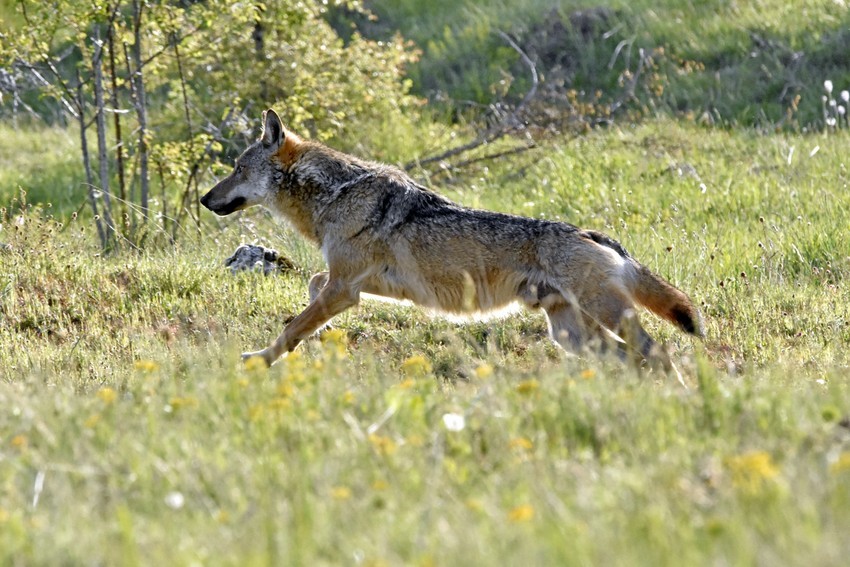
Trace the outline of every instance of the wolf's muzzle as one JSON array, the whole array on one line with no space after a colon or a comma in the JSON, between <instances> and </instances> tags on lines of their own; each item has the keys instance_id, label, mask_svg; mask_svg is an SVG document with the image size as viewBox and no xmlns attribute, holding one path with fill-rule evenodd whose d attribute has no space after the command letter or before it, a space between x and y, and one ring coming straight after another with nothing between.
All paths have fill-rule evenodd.
<instances>
[{"instance_id":1,"label":"wolf's muzzle","mask_svg":"<svg viewBox=\"0 0 850 567\"><path fill-rule=\"evenodd\" d=\"M219 216L226 216L238 210L245 204L246 200L244 197L237 197L224 204L217 204L215 205L211 204L211 192L209 192L200 199L201 204Z\"/></svg>"}]
</instances>

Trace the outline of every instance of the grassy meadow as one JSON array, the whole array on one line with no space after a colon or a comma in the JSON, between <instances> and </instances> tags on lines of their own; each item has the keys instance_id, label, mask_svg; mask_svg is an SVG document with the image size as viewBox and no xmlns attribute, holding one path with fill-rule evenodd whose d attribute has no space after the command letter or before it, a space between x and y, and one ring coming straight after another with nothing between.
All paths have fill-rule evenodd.
<instances>
[{"instance_id":1,"label":"grassy meadow","mask_svg":"<svg viewBox=\"0 0 850 567\"><path fill-rule=\"evenodd\" d=\"M570 76L592 90L613 79L606 65L619 41L664 46L673 64L656 68L665 89L648 112L579 134L546 134L530 150L462 168L412 171L417 179L465 205L563 221L607 232L646 265L689 293L704 314L707 337L695 341L646 312L641 321L667 347L683 378L638 371L606 356L569 356L548 342L543 314L524 311L497 320L456 323L404 305L366 300L270 369L240 362L239 352L265 347L306 304L308 278L323 267L322 256L285 225L258 209L220 219L203 210L200 228L186 222L173 245L154 227L146 247L101 253L89 211L76 129L0 120L0 529L0 565L844 565L850 554L850 208L850 129L845 117L832 129L819 122L824 78L846 89L846 16L833 0L735 2L605 1L622 23L605 43L586 43ZM368 5L419 46L423 58L409 70L417 93L426 97L432 79L453 97L484 104L507 61L513 61L513 95L525 92L525 68L492 31L503 27L517 36L539 24L550 2L440 2L426 15L410 0L376 0ZM469 136L462 111L451 124L437 103L408 122L382 122L342 148L404 164ZM223 260L243 242L265 244L292 259L297 269L274 276L226 270ZM790 104L778 91L792 82L803 97L789 121L778 123ZM787 50L806 52L805 65L785 68ZM562 12L596 5L583 1L554 3Z\"/></svg>"},{"instance_id":2,"label":"grassy meadow","mask_svg":"<svg viewBox=\"0 0 850 567\"><path fill-rule=\"evenodd\" d=\"M847 556L850 521L850 381L848 377L848 248L847 135L773 135L714 130L663 120L641 126L601 131L567 142L551 142L509 162L490 163L464 181L438 184L443 192L467 204L575 222L614 234L638 257L690 293L703 308L709 336L696 343L646 313L649 330L666 341L686 381L636 373L611 359L569 358L546 342L542 316L526 311L503 320L460 325L428 316L416 308L367 301L334 320L333 329L269 370L239 363L238 352L264 345L305 305L308 273L321 267L320 254L259 210L206 224L200 234L188 230L176 247L100 256L85 217L52 219L49 210L16 202L2 218L0 361L0 551L3 564L108 563L325 564L525 564L840 563ZM221 260L244 241L262 242L293 257L300 270L271 278L253 272L230 276ZM29 134L4 130L24 145Z\"/></svg>"}]
</instances>

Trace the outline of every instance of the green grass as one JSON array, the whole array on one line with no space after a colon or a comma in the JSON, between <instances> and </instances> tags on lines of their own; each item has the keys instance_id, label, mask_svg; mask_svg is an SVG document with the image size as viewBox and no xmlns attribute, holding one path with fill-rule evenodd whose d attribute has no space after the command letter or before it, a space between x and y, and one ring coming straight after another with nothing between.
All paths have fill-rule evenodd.
<instances>
[{"instance_id":1,"label":"green grass","mask_svg":"<svg viewBox=\"0 0 850 567\"><path fill-rule=\"evenodd\" d=\"M60 225L32 206L0 221L0 313L0 554L0 564L219 564L798 564L841 565L850 552L850 387L847 348L850 343L847 172L844 166L848 135L759 135L749 131L720 131L664 120L545 145L505 161L485 163L462 178L432 177L437 189L469 205L564 220L610 233L646 264L692 294L706 315L707 340L694 342L647 314L642 317L653 334L667 342L688 386L662 376L638 374L609 359L567 357L547 342L541 314L525 312L503 320L460 325L429 317L416 308L369 302L338 317L326 341L311 340L270 370L242 366L237 353L266 345L305 304L308 275L322 266L319 253L259 211L209 223L200 236L186 235L172 248L100 255L86 214ZM269 278L250 273L230 276L221 260L243 241L258 241L289 254L303 270ZM457 414L465 418L461 431L449 429Z\"/></svg>"},{"instance_id":2,"label":"green grass","mask_svg":"<svg viewBox=\"0 0 850 567\"><path fill-rule=\"evenodd\" d=\"M29 120L23 120L16 126L0 123L0 204L5 207L24 189L30 202L51 204L59 215L68 215L85 205L87 192L78 135L74 130L31 124Z\"/></svg>"}]
</instances>

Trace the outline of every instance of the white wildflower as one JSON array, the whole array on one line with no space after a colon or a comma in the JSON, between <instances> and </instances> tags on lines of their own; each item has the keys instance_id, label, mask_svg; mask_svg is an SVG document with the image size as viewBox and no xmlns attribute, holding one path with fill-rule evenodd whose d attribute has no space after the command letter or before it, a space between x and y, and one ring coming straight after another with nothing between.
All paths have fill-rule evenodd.
<instances>
[{"instance_id":1,"label":"white wildflower","mask_svg":"<svg viewBox=\"0 0 850 567\"><path fill-rule=\"evenodd\" d=\"M836 124L836 119L833 117L827 117L826 120L826 125L830 127L834 127Z\"/></svg>"},{"instance_id":2,"label":"white wildflower","mask_svg":"<svg viewBox=\"0 0 850 567\"><path fill-rule=\"evenodd\" d=\"M443 422L447 430L451 431L456 432L462 431L465 427L465 419L463 415L454 413L447 413L442 416Z\"/></svg>"},{"instance_id":3,"label":"white wildflower","mask_svg":"<svg viewBox=\"0 0 850 567\"><path fill-rule=\"evenodd\" d=\"M185 498L180 492L176 491L172 491L166 495L164 501L167 506L175 510L178 510L182 508L185 502Z\"/></svg>"},{"instance_id":4,"label":"white wildflower","mask_svg":"<svg viewBox=\"0 0 850 567\"><path fill-rule=\"evenodd\" d=\"M840 105L837 107L837 111L839 115L844 116L846 112L846 109L844 105Z\"/></svg>"},{"instance_id":5,"label":"white wildflower","mask_svg":"<svg viewBox=\"0 0 850 567\"><path fill-rule=\"evenodd\" d=\"M850 91L846 90L842 90L840 94L840 98L844 101L846 102L850 102Z\"/></svg>"},{"instance_id":6,"label":"white wildflower","mask_svg":"<svg viewBox=\"0 0 850 567\"><path fill-rule=\"evenodd\" d=\"M827 93L831 93L833 90L833 84L831 80L825 80L824 83L824 87Z\"/></svg>"}]
</instances>

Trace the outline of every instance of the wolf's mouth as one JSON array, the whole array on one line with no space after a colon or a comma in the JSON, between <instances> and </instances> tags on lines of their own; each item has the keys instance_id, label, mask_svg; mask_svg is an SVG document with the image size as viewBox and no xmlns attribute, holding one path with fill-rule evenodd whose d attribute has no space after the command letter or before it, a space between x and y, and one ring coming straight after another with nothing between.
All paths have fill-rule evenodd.
<instances>
[{"instance_id":1,"label":"wolf's mouth","mask_svg":"<svg viewBox=\"0 0 850 567\"><path fill-rule=\"evenodd\" d=\"M245 197L237 197L230 201L220 206L214 206L210 204L209 194L208 194L201 198L201 204L219 216L226 216L242 208L246 201Z\"/></svg>"}]
</instances>

